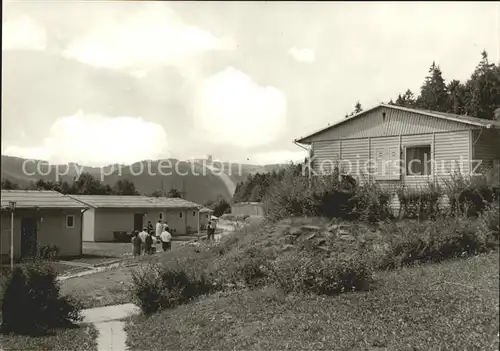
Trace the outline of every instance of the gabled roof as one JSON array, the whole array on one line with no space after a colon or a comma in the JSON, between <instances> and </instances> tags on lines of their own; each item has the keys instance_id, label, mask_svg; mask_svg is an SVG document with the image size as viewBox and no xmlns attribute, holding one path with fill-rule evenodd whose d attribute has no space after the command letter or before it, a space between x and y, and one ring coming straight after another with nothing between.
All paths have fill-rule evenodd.
<instances>
[{"instance_id":1,"label":"gabled roof","mask_svg":"<svg viewBox=\"0 0 500 351\"><path fill-rule=\"evenodd\" d=\"M200 209L200 212L203 213L211 213L215 212L213 210L206 207L202 207L204 208Z\"/></svg>"},{"instance_id":2,"label":"gabled roof","mask_svg":"<svg viewBox=\"0 0 500 351\"><path fill-rule=\"evenodd\" d=\"M195 203L179 198L172 198L139 196L99 195L69 195L76 200L93 208L161 208L184 209L196 209L202 206Z\"/></svg>"},{"instance_id":3,"label":"gabled roof","mask_svg":"<svg viewBox=\"0 0 500 351\"><path fill-rule=\"evenodd\" d=\"M327 130L330 130L342 124L362 116L380 107L383 107L414 113L456 122L467 124L482 128L500 128L500 121L483 119L464 115L458 115L428 110L407 108L395 105L383 104L379 104L379 105L363 111L347 118L345 118L338 122L325 128L323 128L306 136L293 140L297 143L303 143L305 139L312 137Z\"/></svg>"},{"instance_id":4,"label":"gabled roof","mask_svg":"<svg viewBox=\"0 0 500 351\"><path fill-rule=\"evenodd\" d=\"M22 190L1 190L1 208L9 208L9 202L14 201L16 202L16 208L34 208L47 209L66 208L83 209L87 207L83 204L66 195L54 191Z\"/></svg>"}]
</instances>

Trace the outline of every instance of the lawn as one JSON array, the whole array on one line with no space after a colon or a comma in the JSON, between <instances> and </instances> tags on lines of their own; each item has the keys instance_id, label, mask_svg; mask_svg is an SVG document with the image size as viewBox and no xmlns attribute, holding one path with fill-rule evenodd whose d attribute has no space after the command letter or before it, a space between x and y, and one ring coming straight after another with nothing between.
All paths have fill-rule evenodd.
<instances>
[{"instance_id":1,"label":"lawn","mask_svg":"<svg viewBox=\"0 0 500 351\"><path fill-rule=\"evenodd\" d=\"M11 335L0 335L0 349L5 350L22 350L26 351L31 350L52 350L57 351L61 350L84 351L88 351L97 350L97 342L96 344L97 333L96 329L90 325L80 326L69 329L61 329L57 330L51 335L35 337L33 336Z\"/></svg>"},{"instance_id":2,"label":"lawn","mask_svg":"<svg viewBox=\"0 0 500 351\"><path fill-rule=\"evenodd\" d=\"M130 302L131 298L128 293L128 285L131 281L131 268L123 267L119 267L95 274L69 279L61 282L61 293L65 295L69 295L81 301L85 308L99 307Z\"/></svg>"},{"instance_id":3,"label":"lawn","mask_svg":"<svg viewBox=\"0 0 500 351\"><path fill-rule=\"evenodd\" d=\"M207 296L193 303L158 313L150 317L133 317L127 326L129 347L133 350L159 350L282 349L323 349L450 350L479 349L484 350L498 350L499 297L498 252L470 258L376 273L378 284L372 291L345 294L335 297L284 295L272 287L251 291L237 291Z\"/></svg>"}]
</instances>

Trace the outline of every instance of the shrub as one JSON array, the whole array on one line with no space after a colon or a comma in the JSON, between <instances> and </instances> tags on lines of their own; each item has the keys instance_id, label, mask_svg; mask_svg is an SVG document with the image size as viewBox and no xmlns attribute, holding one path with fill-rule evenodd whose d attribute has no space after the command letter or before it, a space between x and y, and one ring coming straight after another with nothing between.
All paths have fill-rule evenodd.
<instances>
[{"instance_id":1,"label":"shrub","mask_svg":"<svg viewBox=\"0 0 500 351\"><path fill-rule=\"evenodd\" d=\"M441 195L441 188L430 183L427 187L418 189L413 189L405 187L404 186L398 189L397 193L400 203L400 218L404 217L414 219L416 218L421 219L435 219L439 212L438 202Z\"/></svg>"},{"instance_id":2,"label":"shrub","mask_svg":"<svg viewBox=\"0 0 500 351\"><path fill-rule=\"evenodd\" d=\"M355 290L364 290L368 288L371 282L371 270L360 255L354 255L350 257L332 257L325 259L319 258L310 252L306 251L296 253L286 253L278 258L273 264L272 272L273 282L286 293L296 292L297 293L308 293L332 295Z\"/></svg>"},{"instance_id":3,"label":"shrub","mask_svg":"<svg viewBox=\"0 0 500 351\"><path fill-rule=\"evenodd\" d=\"M350 202L351 212L357 219L371 223L381 221L392 217L390 206L391 195L389 191L384 189L378 184L372 181L368 181L357 188L355 193Z\"/></svg>"},{"instance_id":4,"label":"shrub","mask_svg":"<svg viewBox=\"0 0 500 351\"><path fill-rule=\"evenodd\" d=\"M488 205L486 209L480 214L479 219L479 230L484 236L489 237L496 241L498 243L500 239L500 210L498 201L494 201Z\"/></svg>"},{"instance_id":5,"label":"shrub","mask_svg":"<svg viewBox=\"0 0 500 351\"><path fill-rule=\"evenodd\" d=\"M33 260L16 267L7 280L3 294L2 309L3 321L2 328L4 332L27 333L34 333L43 332L55 328L69 325L81 319L81 304L65 296L61 296L55 272L49 263L39 260Z\"/></svg>"},{"instance_id":6,"label":"shrub","mask_svg":"<svg viewBox=\"0 0 500 351\"><path fill-rule=\"evenodd\" d=\"M250 247L246 249L236 248L231 253L216 260L213 269L213 275L214 279L221 288L226 288L230 286L243 286L252 288L264 285L269 277L271 255L260 248L254 247Z\"/></svg>"},{"instance_id":7,"label":"shrub","mask_svg":"<svg viewBox=\"0 0 500 351\"><path fill-rule=\"evenodd\" d=\"M155 264L146 264L133 271L132 278L132 293L138 301L141 309L146 314L150 314L159 310L176 306L187 302L193 298L207 293L211 291L215 288L209 281L208 277L203 268L200 264L196 264L192 257L189 256L183 259L174 258L167 263L161 265Z\"/></svg>"},{"instance_id":8,"label":"shrub","mask_svg":"<svg viewBox=\"0 0 500 351\"><path fill-rule=\"evenodd\" d=\"M290 217L298 217L321 216L331 218L336 217L343 218L347 217L350 212L349 207L349 201L353 194L356 183L352 177L344 175L339 178L338 172L332 175L308 177L297 173L293 168L286 172L281 180L273 183L270 187L264 198L264 202L267 207L266 215L270 219L275 221Z\"/></svg>"},{"instance_id":9,"label":"shrub","mask_svg":"<svg viewBox=\"0 0 500 351\"><path fill-rule=\"evenodd\" d=\"M384 229L384 239L388 249L384 251L378 259L377 267L383 269L398 268L402 266L425 262L439 262L451 258L477 254L488 251L494 247L490 238L483 235L477 229L477 225L471 221L451 218L444 220L438 225L434 222L406 222L405 225L386 225Z\"/></svg>"},{"instance_id":10,"label":"shrub","mask_svg":"<svg viewBox=\"0 0 500 351\"><path fill-rule=\"evenodd\" d=\"M162 302L163 285L161 279L161 268L157 265L148 264L139 267L132 272L132 292L138 301L139 302L139 306L144 313L149 314L159 310Z\"/></svg>"},{"instance_id":11,"label":"shrub","mask_svg":"<svg viewBox=\"0 0 500 351\"><path fill-rule=\"evenodd\" d=\"M45 245L40 247L39 252L39 256L41 259L50 260L54 260L58 257L60 250L58 246L54 245Z\"/></svg>"},{"instance_id":12,"label":"shrub","mask_svg":"<svg viewBox=\"0 0 500 351\"><path fill-rule=\"evenodd\" d=\"M469 177L459 174L455 174L449 179L444 179L444 192L450 201L449 214L457 216L476 217L487 208L488 204L492 203L494 199L493 191L492 187L488 186L486 177Z\"/></svg>"}]
</instances>

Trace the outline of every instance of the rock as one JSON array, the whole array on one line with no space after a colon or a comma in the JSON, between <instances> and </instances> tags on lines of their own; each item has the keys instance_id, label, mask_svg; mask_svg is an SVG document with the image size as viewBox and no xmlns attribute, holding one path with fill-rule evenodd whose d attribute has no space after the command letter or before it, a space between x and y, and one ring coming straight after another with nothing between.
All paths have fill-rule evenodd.
<instances>
[{"instance_id":1,"label":"rock","mask_svg":"<svg viewBox=\"0 0 500 351\"><path fill-rule=\"evenodd\" d=\"M318 241L318 246L322 246L326 244L326 240L324 239L322 239Z\"/></svg>"},{"instance_id":2,"label":"rock","mask_svg":"<svg viewBox=\"0 0 500 351\"><path fill-rule=\"evenodd\" d=\"M297 238L293 235L286 235L285 238L285 244L291 245L295 243L296 239Z\"/></svg>"},{"instance_id":3,"label":"rock","mask_svg":"<svg viewBox=\"0 0 500 351\"><path fill-rule=\"evenodd\" d=\"M306 236L306 240L310 240L314 238L316 235L316 233L314 233L312 234L307 237Z\"/></svg>"},{"instance_id":4,"label":"rock","mask_svg":"<svg viewBox=\"0 0 500 351\"><path fill-rule=\"evenodd\" d=\"M344 229L339 229L337 233L338 235L342 236L346 235L350 235L349 231L348 231Z\"/></svg>"},{"instance_id":5,"label":"rock","mask_svg":"<svg viewBox=\"0 0 500 351\"><path fill-rule=\"evenodd\" d=\"M326 246L318 246L317 248L326 252L329 252L330 251L330 247Z\"/></svg>"},{"instance_id":6,"label":"rock","mask_svg":"<svg viewBox=\"0 0 500 351\"><path fill-rule=\"evenodd\" d=\"M347 241L354 241L356 240L354 236L346 234L342 235L341 235L338 237L342 240Z\"/></svg>"},{"instance_id":7,"label":"rock","mask_svg":"<svg viewBox=\"0 0 500 351\"><path fill-rule=\"evenodd\" d=\"M321 228L317 226L311 225L305 225L301 226L301 228L303 231L317 231L321 230Z\"/></svg>"},{"instance_id":8,"label":"rock","mask_svg":"<svg viewBox=\"0 0 500 351\"><path fill-rule=\"evenodd\" d=\"M294 245L287 244L286 243L282 249L283 252L292 250L293 248L294 250Z\"/></svg>"},{"instance_id":9,"label":"rock","mask_svg":"<svg viewBox=\"0 0 500 351\"><path fill-rule=\"evenodd\" d=\"M327 228L328 232L336 232L339 228L340 230L340 225L336 224L332 224L334 225L331 225Z\"/></svg>"},{"instance_id":10,"label":"rock","mask_svg":"<svg viewBox=\"0 0 500 351\"><path fill-rule=\"evenodd\" d=\"M294 236L299 236L302 232L300 228L295 227L288 229L288 234Z\"/></svg>"}]
</instances>

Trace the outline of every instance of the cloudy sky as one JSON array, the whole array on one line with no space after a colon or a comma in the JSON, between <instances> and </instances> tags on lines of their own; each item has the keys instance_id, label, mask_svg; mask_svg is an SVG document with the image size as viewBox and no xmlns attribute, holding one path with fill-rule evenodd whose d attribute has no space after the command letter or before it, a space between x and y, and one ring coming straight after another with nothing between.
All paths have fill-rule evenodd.
<instances>
[{"instance_id":1,"label":"cloudy sky","mask_svg":"<svg viewBox=\"0 0 500 351\"><path fill-rule=\"evenodd\" d=\"M2 56L2 154L48 160L54 163L72 161L90 165L99 165L169 157L184 159L212 154L216 159L262 164L303 158L303 153L291 140L344 118L359 99L365 108L387 101L409 88L417 92L433 60L441 66L445 79L466 80L480 59L480 52L486 48L492 60L498 61L500 48L500 5L494 2L486 3L395 3L206 2L172 3L100 1L39 1L3 2Z\"/></svg>"}]
</instances>

